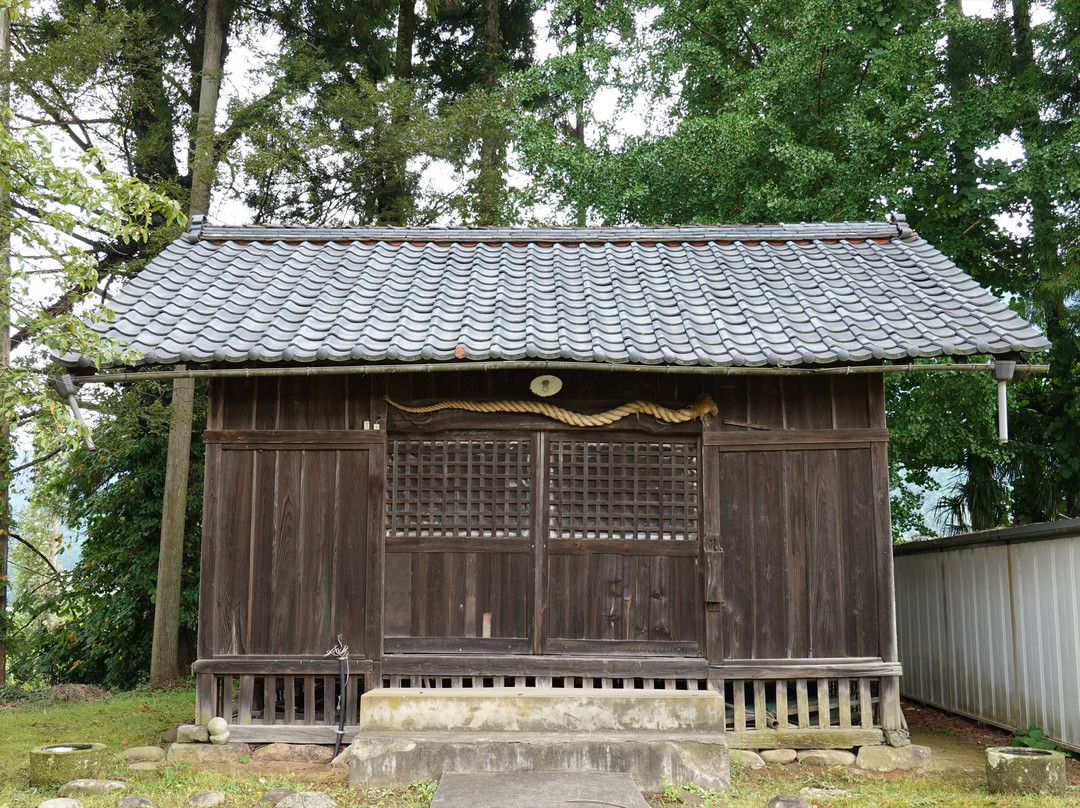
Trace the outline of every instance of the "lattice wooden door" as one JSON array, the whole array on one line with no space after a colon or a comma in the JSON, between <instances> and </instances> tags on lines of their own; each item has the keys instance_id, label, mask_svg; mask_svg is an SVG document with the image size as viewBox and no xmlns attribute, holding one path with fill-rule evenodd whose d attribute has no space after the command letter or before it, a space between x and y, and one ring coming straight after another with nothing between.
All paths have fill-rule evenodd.
<instances>
[{"instance_id":1,"label":"lattice wooden door","mask_svg":"<svg viewBox=\"0 0 1080 808\"><path fill-rule=\"evenodd\" d=\"M700 627L698 445L696 437L661 438L640 436L598 437L552 434L547 447L546 603L543 647L548 652L650 653L680 655L698 655Z\"/></svg>"},{"instance_id":2,"label":"lattice wooden door","mask_svg":"<svg viewBox=\"0 0 1080 808\"><path fill-rule=\"evenodd\" d=\"M657 437L629 433L475 432L441 436L393 436L389 443L384 648L387 653L426 652L698 654L700 627L698 445L697 436Z\"/></svg>"}]
</instances>

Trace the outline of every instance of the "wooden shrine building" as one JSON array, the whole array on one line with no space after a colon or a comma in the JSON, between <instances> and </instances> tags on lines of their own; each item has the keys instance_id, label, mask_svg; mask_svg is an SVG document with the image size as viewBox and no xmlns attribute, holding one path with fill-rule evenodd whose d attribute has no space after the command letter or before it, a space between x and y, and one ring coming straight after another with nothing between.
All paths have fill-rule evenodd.
<instances>
[{"instance_id":1,"label":"wooden shrine building","mask_svg":"<svg viewBox=\"0 0 1080 808\"><path fill-rule=\"evenodd\" d=\"M351 685L342 706L349 736L358 730L361 694L380 688L707 690L722 693L732 746L853 746L880 742L901 728L882 367L928 357L1012 356L1048 346L1041 333L971 280L897 218L892 222L625 229L326 229L213 227L199 221L117 294L104 334L142 352L145 366L175 366L211 377L197 664L197 720L226 717L237 740L333 742L338 717L338 662L324 655L344 635Z\"/></svg>"}]
</instances>

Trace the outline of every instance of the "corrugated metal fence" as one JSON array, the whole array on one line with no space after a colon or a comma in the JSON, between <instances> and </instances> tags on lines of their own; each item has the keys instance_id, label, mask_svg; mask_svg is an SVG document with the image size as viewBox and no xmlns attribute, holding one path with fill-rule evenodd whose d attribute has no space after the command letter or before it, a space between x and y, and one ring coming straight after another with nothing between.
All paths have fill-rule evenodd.
<instances>
[{"instance_id":1,"label":"corrugated metal fence","mask_svg":"<svg viewBox=\"0 0 1080 808\"><path fill-rule=\"evenodd\" d=\"M1040 726L1048 737L1072 749L1080 749L1080 519L996 530L894 547L899 648L904 674L901 680L901 695L1006 728Z\"/></svg>"}]
</instances>

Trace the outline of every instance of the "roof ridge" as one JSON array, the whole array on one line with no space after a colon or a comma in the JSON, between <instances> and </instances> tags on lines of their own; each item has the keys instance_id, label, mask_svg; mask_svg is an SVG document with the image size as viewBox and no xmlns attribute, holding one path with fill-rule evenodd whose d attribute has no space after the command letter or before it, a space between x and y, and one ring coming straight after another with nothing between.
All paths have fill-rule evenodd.
<instances>
[{"instance_id":1,"label":"roof ridge","mask_svg":"<svg viewBox=\"0 0 1080 808\"><path fill-rule=\"evenodd\" d=\"M577 227L483 227L461 226L328 228L297 226L217 226L200 222L185 234L184 240L193 244L196 240L213 241L358 241L473 242L487 243L526 242L579 243L677 241L797 241L821 239L843 239L898 238L897 224L884 222L865 222L685 225L637 227L629 226L583 228Z\"/></svg>"}]
</instances>

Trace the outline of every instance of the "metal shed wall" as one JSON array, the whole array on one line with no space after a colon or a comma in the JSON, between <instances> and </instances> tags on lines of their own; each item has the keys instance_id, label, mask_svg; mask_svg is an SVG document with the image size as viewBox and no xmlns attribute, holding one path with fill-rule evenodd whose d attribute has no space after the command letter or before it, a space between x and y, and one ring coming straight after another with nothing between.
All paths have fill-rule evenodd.
<instances>
[{"instance_id":1,"label":"metal shed wall","mask_svg":"<svg viewBox=\"0 0 1080 808\"><path fill-rule=\"evenodd\" d=\"M1062 522L1003 529L895 547L896 600L900 658L905 669L900 688L903 696L1007 728L1038 726L1051 738L1064 746L1080 750L1080 518Z\"/></svg>"}]
</instances>

